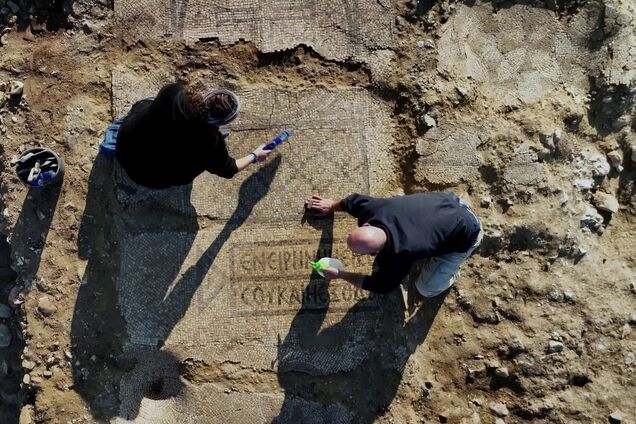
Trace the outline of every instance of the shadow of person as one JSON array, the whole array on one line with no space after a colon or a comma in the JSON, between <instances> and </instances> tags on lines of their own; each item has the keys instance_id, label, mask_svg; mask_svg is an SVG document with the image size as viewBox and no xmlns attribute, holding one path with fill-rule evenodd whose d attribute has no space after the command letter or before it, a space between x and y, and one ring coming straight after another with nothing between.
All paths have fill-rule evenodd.
<instances>
[{"instance_id":1,"label":"shadow of person","mask_svg":"<svg viewBox=\"0 0 636 424\"><path fill-rule=\"evenodd\" d=\"M89 179L85 207L80 225L78 237L78 258L88 261L84 270L74 309L71 327L71 336L72 370L75 389L86 402L93 416L99 419L107 420L117 414L119 409L119 380L131 367L131 363L122 356L122 345L126 337L126 326L118 304L118 294L116 284L119 264L117 238L115 234L115 220L116 210L113 174L113 161L98 155L93 165Z\"/></svg>"},{"instance_id":2,"label":"shadow of person","mask_svg":"<svg viewBox=\"0 0 636 424\"><path fill-rule=\"evenodd\" d=\"M426 300L409 320L405 321L405 306L399 290L395 290L387 295L374 297L377 301L372 307L367 300L359 300L338 323L325 327L324 323L330 304L329 294L324 308L319 311L309 309L305 303L307 292L303 297L303 304L293 320L288 333L278 350L278 382L285 392L285 398L280 412L274 423L282 424L372 423L385 412L395 396L409 358L424 341L448 291L441 294L435 298ZM312 285L311 280L304 292ZM330 241L326 237L321 243Z\"/></svg>"},{"instance_id":3,"label":"shadow of person","mask_svg":"<svg viewBox=\"0 0 636 424\"><path fill-rule=\"evenodd\" d=\"M218 254L233 232L244 224L258 202L266 196L282 159L278 156L250 176L242 183L239 193L239 203L225 225L215 239L194 264L188 268L174 285L169 284L174 287L164 298L158 310L167 310L171 313L160 315L163 323L164 334L161 339L159 347L161 347L174 327L184 316L196 291L212 266ZM212 302L225 285L218 285L206 297L207 303Z\"/></svg>"},{"instance_id":4,"label":"shadow of person","mask_svg":"<svg viewBox=\"0 0 636 424\"><path fill-rule=\"evenodd\" d=\"M119 415L129 419L137 417L142 398L165 399L178 395L182 388L178 375L182 365L170 352L159 350L174 327L188 310L193 296L231 233L245 222L255 206L267 193L281 161L280 157L276 157L245 180L241 186L239 205L214 241L191 267L178 278L183 264L190 252L198 227L196 214L192 205L186 205L186 211L178 213L173 210L158 210L151 199L132 208L120 208L116 202L113 174L113 162L98 156L91 172L85 210L79 232L78 251L79 257L88 261L76 303L71 328L71 345L73 357L73 375L75 388L86 401L94 417L106 420ZM145 245L143 251L136 252L154 273L148 275L138 272L144 280L134 286L127 296L137 303L122 305L118 287L131 282L122 280L120 266L121 247L117 237L156 231L161 228L160 243ZM125 403L120 402L120 381L127 381ZM148 338L141 343L130 332L141 333ZM181 196L183 191L175 190L175 196Z\"/></svg>"},{"instance_id":5,"label":"shadow of person","mask_svg":"<svg viewBox=\"0 0 636 424\"><path fill-rule=\"evenodd\" d=\"M18 276L18 283L29 289L38 272L42 254L61 191L62 185L58 185L29 189L11 237L11 245L14 269Z\"/></svg>"},{"instance_id":6,"label":"shadow of person","mask_svg":"<svg viewBox=\"0 0 636 424\"><path fill-rule=\"evenodd\" d=\"M1 334L0 339L10 345L0 348L0 354L2 365L0 376L0 423L19 423L20 405L26 404L35 394L35 388L21 387L24 375L26 371L22 364L25 342L22 337L15 337L21 330L20 324L24 318L22 309L16 309L11 317L4 316L0 318ZM11 247L6 240L4 225L0 224L0 307L6 307L6 303L16 277L15 273L11 268ZM0 196L0 210L4 210L5 206L4 200ZM2 165L0 165L0 173L2 170ZM10 335L10 340L5 339ZM0 147L0 155L3 153Z\"/></svg>"}]
</instances>

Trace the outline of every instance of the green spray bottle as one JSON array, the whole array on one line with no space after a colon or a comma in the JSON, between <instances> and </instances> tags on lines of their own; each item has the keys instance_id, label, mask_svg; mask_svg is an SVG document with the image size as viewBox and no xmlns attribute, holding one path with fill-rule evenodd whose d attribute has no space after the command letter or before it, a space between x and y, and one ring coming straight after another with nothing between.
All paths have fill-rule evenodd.
<instances>
[{"instance_id":1,"label":"green spray bottle","mask_svg":"<svg viewBox=\"0 0 636 424\"><path fill-rule=\"evenodd\" d=\"M323 270L327 268L334 268L340 271L344 269L344 265L340 260L333 258L328 257L324 257L316 262L311 262L312 269L316 272L323 277L325 276Z\"/></svg>"}]
</instances>

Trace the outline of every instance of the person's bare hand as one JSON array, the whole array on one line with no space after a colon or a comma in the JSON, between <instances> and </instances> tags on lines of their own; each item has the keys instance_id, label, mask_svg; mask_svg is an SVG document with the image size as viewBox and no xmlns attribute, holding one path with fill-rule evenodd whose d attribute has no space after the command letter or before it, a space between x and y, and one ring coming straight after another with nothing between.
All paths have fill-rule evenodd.
<instances>
[{"instance_id":1,"label":"person's bare hand","mask_svg":"<svg viewBox=\"0 0 636 424\"><path fill-rule=\"evenodd\" d=\"M338 202L331 199L327 199L316 195L314 195L306 201L306 208L317 212L321 215L328 215L334 212L336 208Z\"/></svg>"},{"instance_id":2,"label":"person's bare hand","mask_svg":"<svg viewBox=\"0 0 636 424\"><path fill-rule=\"evenodd\" d=\"M336 268L330 267L322 269L322 273L323 273L325 278L330 280L331 279L335 279L339 277L339 270Z\"/></svg>"},{"instance_id":3,"label":"person's bare hand","mask_svg":"<svg viewBox=\"0 0 636 424\"><path fill-rule=\"evenodd\" d=\"M258 162L262 162L266 160L273 150L265 150L264 147L268 144L263 144L255 150L253 152L256 156Z\"/></svg>"}]
</instances>

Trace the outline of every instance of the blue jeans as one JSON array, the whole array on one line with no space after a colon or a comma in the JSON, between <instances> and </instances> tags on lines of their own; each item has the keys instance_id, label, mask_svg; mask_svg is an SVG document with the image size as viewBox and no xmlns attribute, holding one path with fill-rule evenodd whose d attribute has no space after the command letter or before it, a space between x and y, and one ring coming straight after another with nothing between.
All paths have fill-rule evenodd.
<instances>
[{"instance_id":1,"label":"blue jeans","mask_svg":"<svg viewBox=\"0 0 636 424\"><path fill-rule=\"evenodd\" d=\"M483 236L483 230L477 218L471 210L459 200L460 204L466 209L470 216L479 227L479 232L476 241L468 251L463 253L457 253L455 252L435 257L424 259L422 271L415 282L415 286L420 294L425 297L433 297L441 293L449 288L455 283L459 276L459 270L461 265L481 243Z\"/></svg>"},{"instance_id":2,"label":"blue jeans","mask_svg":"<svg viewBox=\"0 0 636 424\"><path fill-rule=\"evenodd\" d=\"M109 158L114 158L116 149L117 139L118 133L122 124L124 120L128 115L129 114L119 117L107 128L104 136L104 140L100 143L99 148L99 153ZM154 100L156 97L149 97L141 100Z\"/></svg>"},{"instance_id":3,"label":"blue jeans","mask_svg":"<svg viewBox=\"0 0 636 424\"><path fill-rule=\"evenodd\" d=\"M123 116L116 119L107 129L104 136L104 140L100 143L99 148L99 153L106 157L111 158L115 157L116 146L118 133L121 126L126 116Z\"/></svg>"}]
</instances>

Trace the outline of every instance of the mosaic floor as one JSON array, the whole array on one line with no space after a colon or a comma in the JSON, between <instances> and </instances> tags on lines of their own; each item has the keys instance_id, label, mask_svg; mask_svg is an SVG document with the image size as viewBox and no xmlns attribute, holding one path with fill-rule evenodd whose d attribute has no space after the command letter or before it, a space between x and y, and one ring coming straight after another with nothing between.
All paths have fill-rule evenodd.
<instances>
[{"instance_id":1,"label":"mosaic floor","mask_svg":"<svg viewBox=\"0 0 636 424\"><path fill-rule=\"evenodd\" d=\"M328 282L311 272L310 261L332 255L341 258L349 269L368 273L372 262L352 256L345 243L346 234L356 226L355 220L341 215L334 220L303 220L303 201L314 192L339 199L353 192L379 193L394 174L389 155L391 128L387 107L363 90L293 92L249 88L235 89L243 104L241 116L230 126L229 149L236 157L247 153L285 127L294 130L293 138L278 148L275 157L228 181L211 175L201 175L191 186L162 190L147 190L132 183L118 166L115 173L120 214L118 221L121 259L118 284L120 306L127 324L128 342L125 348L129 353L142 352L141 356L169 354L177 363L190 359L209 364L235 363L246 369L299 371L318 376L347 372L359 366L369 354L380 315L379 299L343 281ZM121 382L122 407L120 415L141 423L216 422L221 415L233 422L269 422L282 411L295 407L314 412L317 422L350 422L350 413L338 405L319 405L303 399L285 399L280 395L255 391L225 393L212 384L187 385L174 370L174 362L156 359L140 365ZM154 94L167 78L142 74L130 69L117 69L113 74L113 107L115 116L123 115L134 101ZM178 395L156 400L146 395L150 383L158 378L179 386ZM163 217L158 223L144 217L146 211Z\"/></svg>"},{"instance_id":2,"label":"mosaic floor","mask_svg":"<svg viewBox=\"0 0 636 424\"><path fill-rule=\"evenodd\" d=\"M328 59L366 61L382 58L383 54L377 54L392 47L392 36L395 14L392 0L340 0L336 1L300 0L254 0L239 2L224 0L211 1L197 0L115 0L115 13L120 24L132 28L137 28L142 37L156 37L168 35L192 41L210 39L217 39L223 44L230 44L242 40L254 43L259 50L266 53L293 48L301 44L309 46Z\"/></svg>"}]
</instances>

